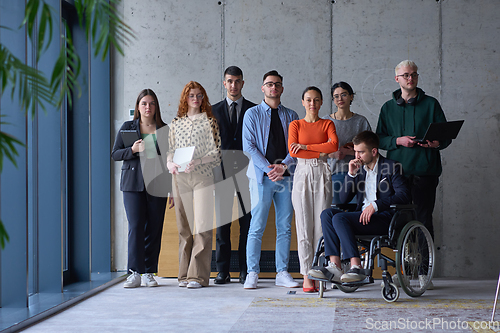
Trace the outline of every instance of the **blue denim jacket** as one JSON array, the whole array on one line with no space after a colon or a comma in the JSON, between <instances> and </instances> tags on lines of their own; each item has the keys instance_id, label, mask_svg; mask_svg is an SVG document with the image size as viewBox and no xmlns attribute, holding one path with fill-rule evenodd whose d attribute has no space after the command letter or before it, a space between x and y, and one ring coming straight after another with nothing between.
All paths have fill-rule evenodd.
<instances>
[{"instance_id":1,"label":"blue denim jacket","mask_svg":"<svg viewBox=\"0 0 500 333\"><path fill-rule=\"evenodd\" d=\"M264 174L271 170L268 166L271 164L265 157L268 143L270 129L271 115L271 107L262 100L262 103L247 110L243 120L243 150L250 154L251 158L248 166L247 175L250 179L255 179L260 184L263 182ZM289 124L294 120L299 120L298 116L296 112L281 105L278 106L278 113L282 124L286 142L288 142L288 134ZM283 161L289 168L290 174L293 174L296 160L288 154Z\"/></svg>"}]
</instances>

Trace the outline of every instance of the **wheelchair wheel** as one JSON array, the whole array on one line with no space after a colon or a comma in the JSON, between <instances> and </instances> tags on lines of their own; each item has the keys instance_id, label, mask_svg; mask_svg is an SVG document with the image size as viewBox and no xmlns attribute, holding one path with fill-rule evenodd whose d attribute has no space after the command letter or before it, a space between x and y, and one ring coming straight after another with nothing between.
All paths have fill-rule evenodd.
<instances>
[{"instance_id":1,"label":"wheelchair wheel","mask_svg":"<svg viewBox=\"0 0 500 333\"><path fill-rule=\"evenodd\" d=\"M430 234L423 224L417 221L410 221L402 230L398 239L396 261L396 269L399 281L402 288L406 294L412 297L416 297L420 296L425 292L431 281L434 271L434 256L435 258L434 244Z\"/></svg>"},{"instance_id":2,"label":"wheelchair wheel","mask_svg":"<svg viewBox=\"0 0 500 333\"><path fill-rule=\"evenodd\" d=\"M397 287L394 283L389 283L388 288L382 287L382 288L381 292L384 299L388 302L394 302L398 300L399 296L399 291Z\"/></svg>"}]
</instances>

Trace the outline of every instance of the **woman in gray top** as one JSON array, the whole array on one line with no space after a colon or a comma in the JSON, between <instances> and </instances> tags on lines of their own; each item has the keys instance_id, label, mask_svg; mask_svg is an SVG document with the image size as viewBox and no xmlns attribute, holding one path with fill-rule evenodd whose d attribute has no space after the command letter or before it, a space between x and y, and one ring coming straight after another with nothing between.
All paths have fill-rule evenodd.
<instances>
[{"instance_id":1,"label":"woman in gray top","mask_svg":"<svg viewBox=\"0 0 500 333\"><path fill-rule=\"evenodd\" d=\"M353 137L359 133L366 130L371 130L371 127L367 119L364 116L351 112L350 107L354 98L354 93L352 87L347 83L341 81L333 85L331 91L334 102L337 107L337 111L325 117L326 119L330 119L334 122L338 138L339 148L336 152L329 154L328 163L332 174L333 199L332 204L336 204L340 203L339 195L339 191L348 170L348 164L350 160L354 158L354 152L352 142Z\"/></svg>"}]
</instances>

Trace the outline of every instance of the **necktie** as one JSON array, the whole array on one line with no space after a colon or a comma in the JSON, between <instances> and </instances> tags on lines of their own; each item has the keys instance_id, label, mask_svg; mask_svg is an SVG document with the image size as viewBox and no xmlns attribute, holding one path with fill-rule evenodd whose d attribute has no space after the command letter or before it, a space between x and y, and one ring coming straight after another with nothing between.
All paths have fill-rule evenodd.
<instances>
[{"instance_id":1,"label":"necktie","mask_svg":"<svg viewBox=\"0 0 500 333\"><path fill-rule=\"evenodd\" d=\"M235 132L237 128L237 113L236 109L237 103L235 102L233 102L230 107L230 111L231 123L233 130L233 132Z\"/></svg>"}]
</instances>

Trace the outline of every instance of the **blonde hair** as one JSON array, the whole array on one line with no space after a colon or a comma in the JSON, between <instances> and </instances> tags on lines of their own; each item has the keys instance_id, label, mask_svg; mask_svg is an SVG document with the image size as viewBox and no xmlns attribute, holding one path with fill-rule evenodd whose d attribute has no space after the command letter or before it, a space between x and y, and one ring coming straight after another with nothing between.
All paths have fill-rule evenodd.
<instances>
[{"instance_id":1,"label":"blonde hair","mask_svg":"<svg viewBox=\"0 0 500 333\"><path fill-rule=\"evenodd\" d=\"M418 71L418 66L413 61L409 60L402 60L395 68L395 73L396 77L398 74L398 70L402 67L410 67L414 69L416 70L414 71Z\"/></svg>"}]
</instances>

